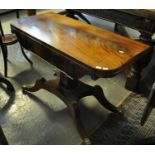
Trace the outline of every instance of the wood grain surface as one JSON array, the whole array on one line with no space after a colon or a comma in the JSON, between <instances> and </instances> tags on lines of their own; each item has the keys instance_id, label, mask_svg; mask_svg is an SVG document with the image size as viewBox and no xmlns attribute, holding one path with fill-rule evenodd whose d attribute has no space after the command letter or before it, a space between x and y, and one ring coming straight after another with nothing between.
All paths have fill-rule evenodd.
<instances>
[{"instance_id":1,"label":"wood grain surface","mask_svg":"<svg viewBox=\"0 0 155 155\"><path fill-rule=\"evenodd\" d=\"M27 17L16 21L11 24L12 29L15 33L19 31L29 36L34 40L57 50L57 52L64 55L64 57L68 57L72 59L73 62L76 61L81 63L89 67L94 70L99 70L105 72L117 72L124 68L142 55L149 51L149 46L144 44L140 42L134 41L103 29L99 28L95 26L89 25L82 22L58 14L52 13L47 13L35 16ZM46 50L42 52L46 53Z\"/></svg>"}]
</instances>

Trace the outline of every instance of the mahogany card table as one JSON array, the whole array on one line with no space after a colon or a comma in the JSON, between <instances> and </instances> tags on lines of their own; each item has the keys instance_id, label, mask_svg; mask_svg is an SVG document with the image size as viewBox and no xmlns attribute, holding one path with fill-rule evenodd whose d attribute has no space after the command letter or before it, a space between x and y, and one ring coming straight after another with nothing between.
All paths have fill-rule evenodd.
<instances>
[{"instance_id":1,"label":"mahogany card table","mask_svg":"<svg viewBox=\"0 0 155 155\"><path fill-rule=\"evenodd\" d=\"M51 13L47 13L23 18L16 21L12 22L11 27L12 32L16 34L21 45L25 48L31 51L39 56L46 61L52 64L58 68L59 72L56 73L56 79L47 81L43 78L39 80L37 80L34 86L28 87L23 87L23 90L33 92L37 91L42 88L48 90L56 95L66 103L71 113L76 125L79 132L85 144L89 144L90 142L89 138L81 122L80 117L80 111L78 107L78 102L82 97L93 95L100 103L104 107L113 112L121 114L121 111L107 100L105 96L101 87L97 85L95 86L90 86L78 80L85 75L90 75L93 80L100 78L112 77L122 71L136 60L142 56L149 52L150 48L149 46L140 42L129 39L103 29L70 18L62 15L50 12Z\"/></svg>"}]
</instances>

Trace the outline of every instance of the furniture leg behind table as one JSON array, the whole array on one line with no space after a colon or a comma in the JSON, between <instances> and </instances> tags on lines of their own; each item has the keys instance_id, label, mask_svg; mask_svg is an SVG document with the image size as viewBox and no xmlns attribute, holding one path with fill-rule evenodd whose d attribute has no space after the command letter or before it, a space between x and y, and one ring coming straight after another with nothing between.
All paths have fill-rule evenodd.
<instances>
[{"instance_id":1,"label":"furniture leg behind table","mask_svg":"<svg viewBox=\"0 0 155 155\"><path fill-rule=\"evenodd\" d=\"M7 77L8 67L7 63L8 59L7 61L8 57L8 51L7 46L12 45L18 42L17 38L15 34L4 34L1 22L0 20L0 43L3 56L4 62L4 76ZM25 52L22 46L20 45L21 50L24 57L32 66L33 63L27 56L25 53Z\"/></svg>"},{"instance_id":2,"label":"furniture leg behind table","mask_svg":"<svg viewBox=\"0 0 155 155\"><path fill-rule=\"evenodd\" d=\"M82 14L80 12L76 12L72 10L66 9L65 11L59 12L59 14L64 15L71 18L79 20L80 17L83 21L84 21L89 24L91 24L89 20ZM78 17L79 17L79 18L78 19Z\"/></svg>"},{"instance_id":3,"label":"furniture leg behind table","mask_svg":"<svg viewBox=\"0 0 155 155\"><path fill-rule=\"evenodd\" d=\"M2 83L6 85L7 86L7 90L12 92L16 91L15 90L11 83L6 79L2 77L0 77L0 83ZM8 142L2 129L0 125L0 144L4 145L8 145Z\"/></svg>"},{"instance_id":4,"label":"furniture leg behind table","mask_svg":"<svg viewBox=\"0 0 155 155\"><path fill-rule=\"evenodd\" d=\"M36 15L36 9L28 9L27 12L28 16L31 16Z\"/></svg>"},{"instance_id":5,"label":"furniture leg behind table","mask_svg":"<svg viewBox=\"0 0 155 155\"><path fill-rule=\"evenodd\" d=\"M128 76L125 86L128 90L135 91L137 92L138 90L139 85L140 87L141 76L142 70L148 65L151 60L153 51L153 44L152 35L154 34L149 34L141 32L141 34L139 38L139 41L143 42L151 46L150 51L149 53L148 53L139 60L134 63Z\"/></svg>"}]
</instances>

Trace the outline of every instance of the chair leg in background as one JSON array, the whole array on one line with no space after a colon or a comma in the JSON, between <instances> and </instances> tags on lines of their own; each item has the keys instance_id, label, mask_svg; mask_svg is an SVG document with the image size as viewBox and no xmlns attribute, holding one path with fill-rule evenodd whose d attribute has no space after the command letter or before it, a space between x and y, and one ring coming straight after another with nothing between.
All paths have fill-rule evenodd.
<instances>
[{"instance_id":1,"label":"chair leg in background","mask_svg":"<svg viewBox=\"0 0 155 155\"><path fill-rule=\"evenodd\" d=\"M7 77L7 69L8 71L7 60L8 54L7 47L5 46L3 46L2 51L4 62L4 76Z\"/></svg>"},{"instance_id":2,"label":"chair leg in background","mask_svg":"<svg viewBox=\"0 0 155 155\"><path fill-rule=\"evenodd\" d=\"M12 92L16 91L15 90L13 86L10 81L9 81L6 79L2 77L0 77L0 83L2 83L6 85L7 86L7 90Z\"/></svg>"},{"instance_id":3,"label":"chair leg in background","mask_svg":"<svg viewBox=\"0 0 155 155\"><path fill-rule=\"evenodd\" d=\"M16 16L18 20L20 18L19 9L16 9Z\"/></svg>"},{"instance_id":4,"label":"chair leg in background","mask_svg":"<svg viewBox=\"0 0 155 155\"><path fill-rule=\"evenodd\" d=\"M33 65L33 63L27 56L22 46L20 45L22 53L26 60L32 65Z\"/></svg>"}]
</instances>

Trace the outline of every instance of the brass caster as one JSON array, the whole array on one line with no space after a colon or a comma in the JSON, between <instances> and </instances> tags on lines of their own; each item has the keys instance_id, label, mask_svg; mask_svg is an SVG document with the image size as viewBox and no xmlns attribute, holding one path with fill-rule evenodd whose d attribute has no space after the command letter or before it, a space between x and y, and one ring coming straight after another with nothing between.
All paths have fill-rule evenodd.
<instances>
[{"instance_id":1,"label":"brass caster","mask_svg":"<svg viewBox=\"0 0 155 155\"><path fill-rule=\"evenodd\" d=\"M118 113L120 116L124 116L124 114L122 110L118 109Z\"/></svg>"},{"instance_id":2,"label":"brass caster","mask_svg":"<svg viewBox=\"0 0 155 155\"><path fill-rule=\"evenodd\" d=\"M84 138L82 144L85 145L91 145L91 142L89 138Z\"/></svg>"}]
</instances>

